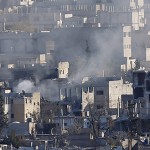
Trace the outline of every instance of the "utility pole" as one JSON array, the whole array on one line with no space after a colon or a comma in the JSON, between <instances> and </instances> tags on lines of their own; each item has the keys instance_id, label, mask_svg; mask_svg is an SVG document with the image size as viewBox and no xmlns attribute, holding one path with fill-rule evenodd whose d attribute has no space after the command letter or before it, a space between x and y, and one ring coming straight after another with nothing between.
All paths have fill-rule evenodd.
<instances>
[{"instance_id":1,"label":"utility pole","mask_svg":"<svg viewBox=\"0 0 150 150\"><path fill-rule=\"evenodd\" d=\"M120 116L120 100L118 96L118 105L117 103L118 107L117 105L118 109L118 119Z\"/></svg>"},{"instance_id":2,"label":"utility pole","mask_svg":"<svg viewBox=\"0 0 150 150\"><path fill-rule=\"evenodd\" d=\"M132 102L128 103L128 105L129 115L128 113L129 117L129 119L128 122L129 120L128 127L128 150L132 150L132 143L133 129L134 125L133 122L135 118L134 119L135 115L133 111L135 107L135 104Z\"/></svg>"}]
</instances>

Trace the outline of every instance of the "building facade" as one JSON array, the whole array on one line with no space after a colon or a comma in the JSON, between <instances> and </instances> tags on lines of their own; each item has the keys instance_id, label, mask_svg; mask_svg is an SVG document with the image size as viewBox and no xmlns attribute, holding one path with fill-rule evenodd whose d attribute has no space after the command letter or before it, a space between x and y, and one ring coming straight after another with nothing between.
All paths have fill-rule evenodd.
<instances>
[{"instance_id":1,"label":"building facade","mask_svg":"<svg viewBox=\"0 0 150 150\"><path fill-rule=\"evenodd\" d=\"M16 122L14 121L23 122L28 122L37 121L40 115L40 93L11 93L7 94L4 94L5 103L4 104L4 109L6 114L8 114L8 118L9 122Z\"/></svg>"}]
</instances>

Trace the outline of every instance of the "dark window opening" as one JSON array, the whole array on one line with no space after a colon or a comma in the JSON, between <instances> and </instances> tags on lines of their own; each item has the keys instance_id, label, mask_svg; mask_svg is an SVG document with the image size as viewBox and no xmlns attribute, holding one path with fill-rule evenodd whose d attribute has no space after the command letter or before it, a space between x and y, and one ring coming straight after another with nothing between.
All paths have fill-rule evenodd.
<instances>
[{"instance_id":1,"label":"dark window opening","mask_svg":"<svg viewBox=\"0 0 150 150\"><path fill-rule=\"evenodd\" d=\"M93 91L93 87L89 87L89 92L92 93Z\"/></svg>"},{"instance_id":2,"label":"dark window opening","mask_svg":"<svg viewBox=\"0 0 150 150\"><path fill-rule=\"evenodd\" d=\"M97 105L97 109L100 109L102 107L99 105Z\"/></svg>"},{"instance_id":3,"label":"dark window opening","mask_svg":"<svg viewBox=\"0 0 150 150\"><path fill-rule=\"evenodd\" d=\"M96 95L103 95L104 93L101 89L100 91L96 91Z\"/></svg>"},{"instance_id":4,"label":"dark window opening","mask_svg":"<svg viewBox=\"0 0 150 150\"><path fill-rule=\"evenodd\" d=\"M150 92L150 80L146 80L146 91Z\"/></svg>"},{"instance_id":5,"label":"dark window opening","mask_svg":"<svg viewBox=\"0 0 150 150\"><path fill-rule=\"evenodd\" d=\"M144 104L145 103L141 102L141 108L144 108Z\"/></svg>"},{"instance_id":6,"label":"dark window opening","mask_svg":"<svg viewBox=\"0 0 150 150\"><path fill-rule=\"evenodd\" d=\"M87 93L88 91L88 87L84 87L83 90L83 92Z\"/></svg>"},{"instance_id":7,"label":"dark window opening","mask_svg":"<svg viewBox=\"0 0 150 150\"><path fill-rule=\"evenodd\" d=\"M97 105L97 109L102 109L103 107L103 105Z\"/></svg>"},{"instance_id":8,"label":"dark window opening","mask_svg":"<svg viewBox=\"0 0 150 150\"><path fill-rule=\"evenodd\" d=\"M11 118L14 118L14 114L11 114Z\"/></svg>"},{"instance_id":9,"label":"dark window opening","mask_svg":"<svg viewBox=\"0 0 150 150\"><path fill-rule=\"evenodd\" d=\"M67 126L67 123L64 123L64 126Z\"/></svg>"},{"instance_id":10,"label":"dark window opening","mask_svg":"<svg viewBox=\"0 0 150 150\"><path fill-rule=\"evenodd\" d=\"M11 104L13 104L13 99L11 99Z\"/></svg>"},{"instance_id":11,"label":"dark window opening","mask_svg":"<svg viewBox=\"0 0 150 150\"><path fill-rule=\"evenodd\" d=\"M144 97L144 92L143 88L139 87L137 88L135 88L133 92L134 95L134 99L136 99L140 97Z\"/></svg>"}]
</instances>

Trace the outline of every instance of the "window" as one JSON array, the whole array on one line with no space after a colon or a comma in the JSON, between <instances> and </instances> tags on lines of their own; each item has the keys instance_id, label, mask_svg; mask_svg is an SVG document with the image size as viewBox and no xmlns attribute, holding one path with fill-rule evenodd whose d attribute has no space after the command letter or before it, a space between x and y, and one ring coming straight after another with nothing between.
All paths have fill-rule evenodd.
<instances>
[{"instance_id":1,"label":"window","mask_svg":"<svg viewBox=\"0 0 150 150\"><path fill-rule=\"evenodd\" d=\"M39 102L37 102L37 105L39 105Z\"/></svg>"},{"instance_id":2,"label":"window","mask_svg":"<svg viewBox=\"0 0 150 150\"><path fill-rule=\"evenodd\" d=\"M101 90L97 91L96 90L96 95L103 95L105 93Z\"/></svg>"},{"instance_id":3,"label":"window","mask_svg":"<svg viewBox=\"0 0 150 150\"><path fill-rule=\"evenodd\" d=\"M87 93L88 91L88 87L83 87L83 92Z\"/></svg>"},{"instance_id":4,"label":"window","mask_svg":"<svg viewBox=\"0 0 150 150\"><path fill-rule=\"evenodd\" d=\"M13 99L11 99L11 104L13 104Z\"/></svg>"},{"instance_id":5,"label":"window","mask_svg":"<svg viewBox=\"0 0 150 150\"><path fill-rule=\"evenodd\" d=\"M126 37L126 32L123 32L123 37Z\"/></svg>"},{"instance_id":6,"label":"window","mask_svg":"<svg viewBox=\"0 0 150 150\"><path fill-rule=\"evenodd\" d=\"M64 70L60 70L60 74L64 74Z\"/></svg>"},{"instance_id":7,"label":"window","mask_svg":"<svg viewBox=\"0 0 150 150\"><path fill-rule=\"evenodd\" d=\"M89 87L89 92L92 93L93 91L93 87Z\"/></svg>"},{"instance_id":8,"label":"window","mask_svg":"<svg viewBox=\"0 0 150 150\"><path fill-rule=\"evenodd\" d=\"M97 109L102 109L103 107L103 105L97 105Z\"/></svg>"},{"instance_id":9,"label":"window","mask_svg":"<svg viewBox=\"0 0 150 150\"><path fill-rule=\"evenodd\" d=\"M97 105L97 109L100 109L100 105Z\"/></svg>"},{"instance_id":10,"label":"window","mask_svg":"<svg viewBox=\"0 0 150 150\"><path fill-rule=\"evenodd\" d=\"M14 118L14 114L11 114L11 118Z\"/></svg>"},{"instance_id":11,"label":"window","mask_svg":"<svg viewBox=\"0 0 150 150\"><path fill-rule=\"evenodd\" d=\"M67 123L64 123L64 126L67 126Z\"/></svg>"},{"instance_id":12,"label":"window","mask_svg":"<svg viewBox=\"0 0 150 150\"><path fill-rule=\"evenodd\" d=\"M130 33L129 31L128 36L131 37L131 32Z\"/></svg>"},{"instance_id":13,"label":"window","mask_svg":"<svg viewBox=\"0 0 150 150\"><path fill-rule=\"evenodd\" d=\"M146 91L150 92L150 80L146 80Z\"/></svg>"},{"instance_id":14,"label":"window","mask_svg":"<svg viewBox=\"0 0 150 150\"><path fill-rule=\"evenodd\" d=\"M145 103L141 102L141 108L144 108L144 104Z\"/></svg>"}]
</instances>

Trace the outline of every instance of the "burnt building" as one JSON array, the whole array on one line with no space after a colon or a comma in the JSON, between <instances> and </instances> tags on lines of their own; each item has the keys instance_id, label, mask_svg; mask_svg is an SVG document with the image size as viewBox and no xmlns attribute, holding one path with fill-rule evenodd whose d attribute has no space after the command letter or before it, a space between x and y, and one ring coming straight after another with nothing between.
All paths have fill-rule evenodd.
<instances>
[{"instance_id":1,"label":"burnt building","mask_svg":"<svg viewBox=\"0 0 150 150\"><path fill-rule=\"evenodd\" d=\"M140 97L144 97L145 82L146 72L144 70L141 70L133 72L133 91L134 99L138 99Z\"/></svg>"}]
</instances>

